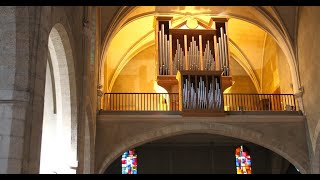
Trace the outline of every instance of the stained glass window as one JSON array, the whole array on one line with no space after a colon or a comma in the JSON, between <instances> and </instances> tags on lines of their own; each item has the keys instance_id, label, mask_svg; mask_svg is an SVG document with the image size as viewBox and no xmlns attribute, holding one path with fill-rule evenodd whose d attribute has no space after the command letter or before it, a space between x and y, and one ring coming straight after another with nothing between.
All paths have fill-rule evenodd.
<instances>
[{"instance_id":1,"label":"stained glass window","mask_svg":"<svg viewBox=\"0 0 320 180\"><path fill-rule=\"evenodd\" d=\"M252 174L251 167L251 158L249 152L245 147L241 145L242 146L237 147L236 150L235 154L236 160L236 166L237 174Z\"/></svg>"},{"instance_id":2,"label":"stained glass window","mask_svg":"<svg viewBox=\"0 0 320 180\"><path fill-rule=\"evenodd\" d=\"M135 149L133 149L125 152L124 153L122 156L121 160L122 166L122 174L137 174L137 155Z\"/></svg>"}]
</instances>

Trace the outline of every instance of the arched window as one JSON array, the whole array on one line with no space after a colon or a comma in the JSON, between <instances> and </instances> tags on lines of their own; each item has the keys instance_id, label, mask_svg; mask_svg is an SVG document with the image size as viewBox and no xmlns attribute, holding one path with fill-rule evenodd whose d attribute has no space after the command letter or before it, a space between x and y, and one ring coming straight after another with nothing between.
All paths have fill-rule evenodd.
<instances>
[{"instance_id":1,"label":"arched window","mask_svg":"<svg viewBox=\"0 0 320 180\"><path fill-rule=\"evenodd\" d=\"M137 155L135 149L133 149L125 152L124 153L122 156L121 160L122 166L122 174L137 174Z\"/></svg>"},{"instance_id":2,"label":"arched window","mask_svg":"<svg viewBox=\"0 0 320 180\"><path fill-rule=\"evenodd\" d=\"M236 166L237 174L252 174L251 167L251 159L249 151L245 147L241 145L242 146L237 147L235 152L236 162Z\"/></svg>"}]
</instances>

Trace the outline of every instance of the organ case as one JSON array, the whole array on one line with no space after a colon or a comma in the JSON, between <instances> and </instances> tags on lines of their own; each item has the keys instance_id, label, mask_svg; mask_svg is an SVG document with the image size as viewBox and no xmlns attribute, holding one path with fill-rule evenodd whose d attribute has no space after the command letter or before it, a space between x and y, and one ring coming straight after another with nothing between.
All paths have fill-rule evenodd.
<instances>
[{"instance_id":1,"label":"organ case","mask_svg":"<svg viewBox=\"0 0 320 180\"><path fill-rule=\"evenodd\" d=\"M156 67L157 81L159 85L165 87L168 92L178 93L172 89L179 89L181 110L186 113L191 112L215 112L216 115L223 112L223 91L232 84L232 79L230 75L229 58L230 60L229 50L227 22L228 18L211 18L208 23L196 18L191 18L196 25L191 28L188 25L188 19L179 25L172 27L172 17L156 17L155 21L156 49L157 54ZM200 98L211 98L212 95L216 95L220 92L219 99L221 96L220 105L212 103L212 99L205 100ZM195 99L188 99L188 103L183 102L188 96L183 96L187 93L191 96L192 93L197 102L193 101ZM183 84L185 80L187 84ZM189 106L189 103L193 104ZM191 89L191 84L193 85ZM179 88L174 87L179 86Z\"/></svg>"},{"instance_id":2,"label":"organ case","mask_svg":"<svg viewBox=\"0 0 320 180\"><path fill-rule=\"evenodd\" d=\"M222 76L230 76L229 58L230 60L227 25L228 18L212 18L208 24L197 18L193 18L199 25L194 29L185 28L188 20L174 27L171 27L172 17L157 17L155 31L156 38L157 66L157 76L171 76L176 75L177 71L181 70L206 71L222 71Z\"/></svg>"}]
</instances>

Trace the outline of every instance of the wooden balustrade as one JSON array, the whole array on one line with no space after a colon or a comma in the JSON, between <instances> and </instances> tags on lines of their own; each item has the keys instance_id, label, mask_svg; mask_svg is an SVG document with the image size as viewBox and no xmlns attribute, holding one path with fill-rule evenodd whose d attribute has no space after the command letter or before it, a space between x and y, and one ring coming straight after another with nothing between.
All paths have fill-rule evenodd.
<instances>
[{"instance_id":1,"label":"wooden balustrade","mask_svg":"<svg viewBox=\"0 0 320 180\"><path fill-rule=\"evenodd\" d=\"M179 93L104 93L104 105L103 110L108 111L179 111ZM224 94L223 97L224 107L224 111L299 111L298 103L293 94Z\"/></svg>"}]
</instances>

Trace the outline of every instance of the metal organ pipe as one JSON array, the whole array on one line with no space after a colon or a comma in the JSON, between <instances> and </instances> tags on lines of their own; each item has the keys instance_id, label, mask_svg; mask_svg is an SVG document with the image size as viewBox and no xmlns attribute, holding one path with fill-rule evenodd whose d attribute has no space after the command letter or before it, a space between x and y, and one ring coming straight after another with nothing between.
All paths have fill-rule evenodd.
<instances>
[{"instance_id":1,"label":"metal organ pipe","mask_svg":"<svg viewBox=\"0 0 320 180\"><path fill-rule=\"evenodd\" d=\"M223 71L224 75L228 76L229 74L229 64L227 44L227 37L225 33L224 32L224 28L222 27L220 27L220 37L218 39L218 43L219 55L220 69Z\"/></svg>"},{"instance_id":2,"label":"metal organ pipe","mask_svg":"<svg viewBox=\"0 0 320 180\"><path fill-rule=\"evenodd\" d=\"M167 75L171 74L169 72L170 68L172 68L171 66L169 69L170 63L169 64L170 56L170 38L167 42L167 53L168 51L167 55L168 53L167 60Z\"/></svg>"},{"instance_id":3,"label":"metal organ pipe","mask_svg":"<svg viewBox=\"0 0 320 180\"><path fill-rule=\"evenodd\" d=\"M197 42L195 40L194 36L192 36L189 46L187 50L188 52L187 51L188 57L188 63L187 61L189 69L190 70L197 70L201 69L200 66L201 62L200 64L200 55L199 46L197 46Z\"/></svg>"},{"instance_id":4,"label":"metal organ pipe","mask_svg":"<svg viewBox=\"0 0 320 180\"><path fill-rule=\"evenodd\" d=\"M218 41L219 58L220 70L223 70L223 59L222 46L221 39L219 36Z\"/></svg>"},{"instance_id":5,"label":"metal organ pipe","mask_svg":"<svg viewBox=\"0 0 320 180\"><path fill-rule=\"evenodd\" d=\"M168 56L167 47L168 43L167 42L167 35L164 35L164 65L165 63L164 75L168 74L167 73L167 60Z\"/></svg>"},{"instance_id":6,"label":"metal organ pipe","mask_svg":"<svg viewBox=\"0 0 320 180\"><path fill-rule=\"evenodd\" d=\"M218 59L214 60L213 51L215 49L210 49L210 40L203 41L206 42L201 49L202 51L199 50L200 46L197 46L197 42L195 37L191 35L191 40L188 45L190 46L185 48L186 35L184 35L184 41L181 46L179 39L176 40L177 45L172 58L172 64L170 61L170 49L171 45L170 39L168 40L169 35L164 33L164 24L161 24L161 29L158 34L159 46L159 70L161 75L169 75L172 67L172 73L176 74L178 70L187 70L186 67L188 67L188 70L213 70L218 69L223 71L224 75L229 76L229 61L227 41L227 36L225 32L224 27L220 27L220 35L217 39L217 55ZM219 61L220 67L216 67L216 60ZM185 56L185 55L188 55L187 60ZM201 37L199 36L199 42ZM185 54L184 51L188 51Z\"/></svg>"},{"instance_id":7,"label":"metal organ pipe","mask_svg":"<svg viewBox=\"0 0 320 180\"><path fill-rule=\"evenodd\" d=\"M162 24L161 27L161 34L162 40L161 38L162 44L161 50L162 56L162 64L163 62L162 67L162 71L161 75L164 75L165 67L165 60L164 62L165 58L165 51L164 53L165 49L165 45L164 32L164 24Z\"/></svg>"},{"instance_id":8,"label":"metal organ pipe","mask_svg":"<svg viewBox=\"0 0 320 180\"><path fill-rule=\"evenodd\" d=\"M195 71L197 67L197 48L195 40L193 43L194 44L193 49L194 47L193 54L193 61L194 59L193 66Z\"/></svg>"},{"instance_id":9,"label":"metal organ pipe","mask_svg":"<svg viewBox=\"0 0 320 180\"><path fill-rule=\"evenodd\" d=\"M192 51L191 53L192 49L191 46L192 48L192 44L190 41L190 46L188 50L188 66L190 71L192 68L191 66L192 62L192 55L191 57L192 53Z\"/></svg>"},{"instance_id":10,"label":"metal organ pipe","mask_svg":"<svg viewBox=\"0 0 320 180\"><path fill-rule=\"evenodd\" d=\"M223 66L222 67L224 72L225 70L225 54L224 45L225 47L223 36L224 32L223 34L223 29L221 26L220 31L220 36L221 40L220 38L221 46L222 58Z\"/></svg>"},{"instance_id":11,"label":"metal organ pipe","mask_svg":"<svg viewBox=\"0 0 320 180\"><path fill-rule=\"evenodd\" d=\"M225 68L226 66L225 72L226 74L224 75L228 76L229 74L229 70L228 63L229 65L228 60L227 45L226 34L223 35L224 42L225 48L224 46L225 54Z\"/></svg>"},{"instance_id":12,"label":"metal organ pipe","mask_svg":"<svg viewBox=\"0 0 320 180\"><path fill-rule=\"evenodd\" d=\"M161 29L159 32L158 38L159 42L159 67L160 65L159 74L162 75L167 75L171 74L169 73L170 67L169 69L170 61L170 42L169 35L165 34L164 33L164 24L161 24Z\"/></svg>"},{"instance_id":13,"label":"metal organ pipe","mask_svg":"<svg viewBox=\"0 0 320 180\"><path fill-rule=\"evenodd\" d=\"M211 82L207 83L209 87L206 87L205 79L203 75L199 77L198 87L192 82L187 78L184 80L183 87L183 108L188 109L213 109L217 108L221 109L222 107L221 89L220 84L218 81L218 78L212 77L213 78L215 83ZM208 88L208 93L207 91Z\"/></svg>"},{"instance_id":14,"label":"metal organ pipe","mask_svg":"<svg viewBox=\"0 0 320 180\"><path fill-rule=\"evenodd\" d=\"M211 51L209 42L208 40L204 49L203 63L205 71L206 70L210 70L214 69L212 65L213 63L214 65L214 60L213 55Z\"/></svg>"},{"instance_id":15,"label":"metal organ pipe","mask_svg":"<svg viewBox=\"0 0 320 180\"><path fill-rule=\"evenodd\" d=\"M159 68L159 74L162 75L163 62L162 61L163 57L162 59L162 34L160 30L159 32L159 40L158 38L159 44L159 48L158 46L159 52L158 50L159 56L159 66L160 70Z\"/></svg>"},{"instance_id":16,"label":"metal organ pipe","mask_svg":"<svg viewBox=\"0 0 320 180\"><path fill-rule=\"evenodd\" d=\"M195 49L194 42L194 38L192 35L191 49L191 69L195 70L194 69L194 63L195 55L194 57L195 52L194 54Z\"/></svg>"},{"instance_id":17,"label":"metal organ pipe","mask_svg":"<svg viewBox=\"0 0 320 180\"><path fill-rule=\"evenodd\" d=\"M183 51L181 47L178 38L177 40L177 48L175 52L174 59L173 58L174 64L173 62L174 66L173 73L176 74L178 70L184 70L185 68L184 62L184 58Z\"/></svg>"}]
</instances>

